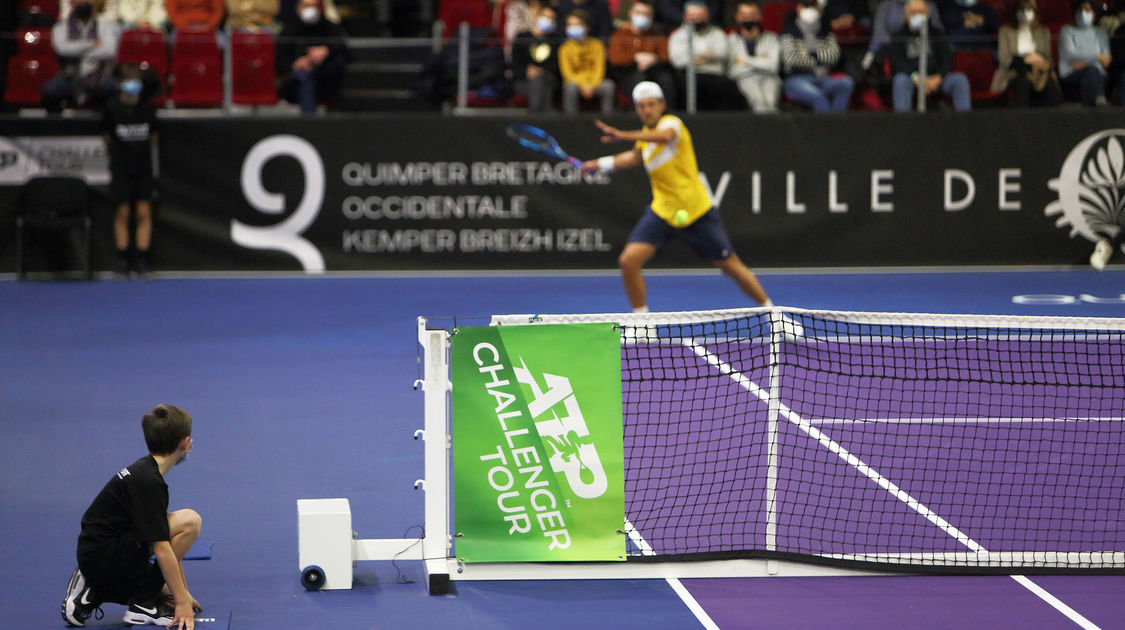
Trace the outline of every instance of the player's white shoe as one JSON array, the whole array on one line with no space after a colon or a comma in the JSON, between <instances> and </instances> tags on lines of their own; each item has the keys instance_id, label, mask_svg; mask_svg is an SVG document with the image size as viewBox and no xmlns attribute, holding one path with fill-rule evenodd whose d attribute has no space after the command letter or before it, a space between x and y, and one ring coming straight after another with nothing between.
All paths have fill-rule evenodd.
<instances>
[{"instance_id":1,"label":"player's white shoe","mask_svg":"<svg viewBox=\"0 0 1125 630\"><path fill-rule=\"evenodd\" d=\"M1103 239L1097 242L1091 255L1089 261L1092 268L1099 271L1104 269L1112 254L1113 250L1108 240Z\"/></svg>"}]
</instances>

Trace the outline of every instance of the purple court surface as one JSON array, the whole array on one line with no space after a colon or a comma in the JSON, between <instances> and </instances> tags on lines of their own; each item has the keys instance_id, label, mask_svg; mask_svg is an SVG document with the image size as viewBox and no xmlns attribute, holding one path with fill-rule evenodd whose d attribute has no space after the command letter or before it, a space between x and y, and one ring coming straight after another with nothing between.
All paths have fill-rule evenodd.
<instances>
[{"instance_id":1,"label":"purple court surface","mask_svg":"<svg viewBox=\"0 0 1125 630\"><path fill-rule=\"evenodd\" d=\"M353 526L364 539L416 536L423 517L422 494L411 487L422 474L422 448L412 435L422 424L422 395L411 387L419 373L415 318L421 315L453 321L501 313L617 312L626 307L617 276L609 273L571 276L157 278L144 282L0 282L0 558L10 582L0 593L5 628L63 628L58 609L73 563L81 512L111 474L143 453L139 416L158 401L182 405L195 417L195 448L189 460L168 475L173 509L191 506L202 513L211 556L186 563L188 586L205 607L199 629L326 628L602 629L999 628L1125 628L1125 576L907 576L593 581L459 582L450 596L427 596L419 562L359 563L353 590L306 593L298 580L296 499L346 496L352 502ZM1125 271L1113 268L1103 273L1075 270L881 273L762 273L761 278L775 303L816 309L1125 317ZM1121 453L1067 439L1056 426L973 427L975 441L1044 441L1059 447L1042 461L946 459L906 488L940 511L957 493L935 491L935 483L961 484L991 466L1028 474L1011 482L1041 499L1020 521L1025 528L1067 506L1040 485L1073 472L1120 465ZM735 288L719 274L650 276L649 293L653 310L694 310L747 306ZM901 453L881 449L881 436L909 431L906 448L922 449L951 439L945 426L878 424L873 427L819 426L828 438L886 469ZM779 501L801 500L791 489L808 481L802 475L839 473L842 485L863 483L848 466L817 459L812 467L781 472ZM1024 531L1002 518L966 533L986 547L1016 545ZM760 479L727 479L738 510L761 510ZM810 450L795 423L787 422L779 444L784 454ZM911 526L912 512L901 510L868 525L889 530ZM105 605L105 617L90 626L121 626L121 606ZM802 417L831 416L828 403L793 408ZM1121 552L1123 525L1112 522L1103 531ZM1115 423L1103 443L1121 444L1121 423ZM948 544L947 535L926 531L930 545ZM1120 503L1123 488L1105 488Z\"/></svg>"}]
</instances>

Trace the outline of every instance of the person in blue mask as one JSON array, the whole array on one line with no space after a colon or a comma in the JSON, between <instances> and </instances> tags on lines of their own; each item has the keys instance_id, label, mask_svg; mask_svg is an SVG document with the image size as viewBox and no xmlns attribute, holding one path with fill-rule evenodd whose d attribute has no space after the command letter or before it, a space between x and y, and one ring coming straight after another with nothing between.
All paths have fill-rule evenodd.
<instances>
[{"instance_id":1,"label":"person in blue mask","mask_svg":"<svg viewBox=\"0 0 1125 630\"><path fill-rule=\"evenodd\" d=\"M1074 2L1075 24L1062 26L1058 40L1060 82L1065 94L1073 97L1076 93L1083 106L1107 105L1106 86L1107 71L1112 61L1108 36L1105 31L1094 26L1095 14L1092 3L1087 0Z\"/></svg>"},{"instance_id":2,"label":"person in blue mask","mask_svg":"<svg viewBox=\"0 0 1125 630\"><path fill-rule=\"evenodd\" d=\"M909 0L905 6L907 22L887 48L891 67L893 104L895 111L909 111L913 102L913 95L921 88L927 97L936 96L940 93L951 98L954 111L971 111L971 98L969 80L963 73L951 71L952 61L952 51L948 41L944 37L936 36L932 31L927 34L926 65L924 75L921 68L922 32L930 18L925 0Z\"/></svg>"},{"instance_id":3,"label":"person in blue mask","mask_svg":"<svg viewBox=\"0 0 1125 630\"><path fill-rule=\"evenodd\" d=\"M126 65L118 67L119 83L119 97L106 102L100 128L110 156L111 195L117 207L114 222L114 238L117 255L114 271L120 278L132 273L142 277L149 275L151 268L150 251L153 229L152 203L156 179L157 120L154 107L146 99L141 69L134 65ZM130 243L134 246L134 255L130 256ZM135 215L131 217L131 210L135 210Z\"/></svg>"}]
</instances>

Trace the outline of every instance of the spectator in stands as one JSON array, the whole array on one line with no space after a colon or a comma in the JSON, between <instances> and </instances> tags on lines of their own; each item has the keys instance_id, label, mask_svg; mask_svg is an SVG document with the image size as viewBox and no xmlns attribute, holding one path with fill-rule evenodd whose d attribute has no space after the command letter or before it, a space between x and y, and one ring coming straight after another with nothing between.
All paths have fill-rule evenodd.
<instances>
[{"instance_id":1,"label":"spectator in stands","mask_svg":"<svg viewBox=\"0 0 1125 630\"><path fill-rule=\"evenodd\" d=\"M105 19L96 14L94 0L74 0L72 9L67 17L58 21L52 29L52 44L60 58L60 72L43 86L41 94L44 107L51 112L58 112L67 107L104 102L116 89L113 71L120 29L114 21Z\"/></svg>"},{"instance_id":2,"label":"spectator in stands","mask_svg":"<svg viewBox=\"0 0 1125 630\"><path fill-rule=\"evenodd\" d=\"M101 130L110 158L111 193L117 208L114 221L114 238L117 255L114 271L119 276L125 276L131 272L144 278L151 270L151 261L149 256L153 224L151 206L155 185L154 156L157 146L157 120L154 107L144 98L142 72L136 65L121 66L119 73L121 79L118 99L108 99L103 112ZM130 212L135 207L135 237L130 239ZM130 260L130 240L135 247L135 256Z\"/></svg>"},{"instance_id":3,"label":"spectator in stands","mask_svg":"<svg viewBox=\"0 0 1125 630\"><path fill-rule=\"evenodd\" d=\"M502 48L491 27L469 28L468 41L468 66L467 89L475 92L475 96L484 99L500 99L509 97L510 84L506 77L507 65ZM424 98L436 107L444 107L458 94L461 51L461 38L451 38L425 62L419 80L419 90Z\"/></svg>"},{"instance_id":4,"label":"spectator in stands","mask_svg":"<svg viewBox=\"0 0 1125 630\"><path fill-rule=\"evenodd\" d=\"M879 110L885 109L879 91L889 92L889 84L882 67L872 67L870 63L865 64L871 37L872 19L870 9L866 0L828 0L822 4L822 19L827 20L841 50L841 61L838 67L838 71L845 73L853 79L853 102L862 109Z\"/></svg>"},{"instance_id":5,"label":"spectator in stands","mask_svg":"<svg viewBox=\"0 0 1125 630\"><path fill-rule=\"evenodd\" d=\"M829 21L829 25L838 39L842 37L859 37L869 34L872 22L870 12L864 0L828 0L822 4L823 18Z\"/></svg>"},{"instance_id":6,"label":"spectator in stands","mask_svg":"<svg viewBox=\"0 0 1125 630\"><path fill-rule=\"evenodd\" d=\"M997 68L991 88L993 92L1011 91L1014 104L1019 107L1038 106L1057 106L1061 101L1061 92L1053 66L1050 36L1049 30L1038 22L1036 0L1019 0L1011 20L1000 28L998 38L999 55Z\"/></svg>"},{"instance_id":7,"label":"spectator in stands","mask_svg":"<svg viewBox=\"0 0 1125 630\"><path fill-rule=\"evenodd\" d=\"M557 15L557 30L564 31L566 27L566 21L574 11L581 10L585 12L589 35L604 42L609 38L613 30L613 22L609 10L607 0L559 0L554 4Z\"/></svg>"},{"instance_id":8,"label":"spectator in stands","mask_svg":"<svg viewBox=\"0 0 1125 630\"><path fill-rule=\"evenodd\" d=\"M615 83L606 77L606 50L602 41L589 35L587 28L587 14L581 10L574 10L566 19L566 32L567 40L559 47L558 58L562 81L564 113L577 114L579 106L579 97L585 100L600 99L601 114L607 115L612 112L615 93Z\"/></svg>"},{"instance_id":9,"label":"spectator in stands","mask_svg":"<svg viewBox=\"0 0 1125 630\"><path fill-rule=\"evenodd\" d=\"M669 27L681 24L687 20L687 3L680 0L655 0L654 6L656 23ZM709 20L714 21L721 19L723 12L724 2L720 0L693 0L702 4L707 8Z\"/></svg>"},{"instance_id":10,"label":"spectator in stands","mask_svg":"<svg viewBox=\"0 0 1125 630\"><path fill-rule=\"evenodd\" d=\"M891 64L893 104L895 111L910 111L913 96L921 87L927 97L941 93L952 98L954 111L971 111L970 85L967 77L959 72L951 72L953 53L948 40L940 37L927 36L925 77L920 75L920 54L923 49L921 32L928 19L928 10L924 0L908 0L906 7L907 22L887 47L887 53Z\"/></svg>"},{"instance_id":11,"label":"spectator in stands","mask_svg":"<svg viewBox=\"0 0 1125 630\"><path fill-rule=\"evenodd\" d=\"M871 65L875 55L879 53L883 47L889 43L893 35L901 30L906 23L905 6L905 0L882 0L877 7L872 23L872 33L867 55L863 58L863 64L865 68ZM931 35L940 36L942 28L939 11L934 3L928 0L926 4L928 9Z\"/></svg>"},{"instance_id":12,"label":"spectator in stands","mask_svg":"<svg viewBox=\"0 0 1125 630\"><path fill-rule=\"evenodd\" d=\"M1062 26L1058 39L1060 81L1063 89L1072 93L1077 92L1083 106L1108 105L1106 94L1107 71L1112 61L1107 32L1094 26L1094 9L1090 0L1080 0L1074 3L1075 24Z\"/></svg>"},{"instance_id":13,"label":"spectator in stands","mask_svg":"<svg viewBox=\"0 0 1125 630\"><path fill-rule=\"evenodd\" d=\"M827 20L821 20L821 13L817 0L801 0L797 12L788 17L779 38L784 90L787 97L819 113L846 111L855 85L853 79L845 74L831 74L841 59L841 50Z\"/></svg>"},{"instance_id":14,"label":"spectator in stands","mask_svg":"<svg viewBox=\"0 0 1125 630\"><path fill-rule=\"evenodd\" d=\"M667 103L676 103L676 84L674 72L669 62L668 47L668 37L653 23L654 11L652 5L645 2L634 2L629 10L629 21L618 28L611 37L608 52L610 66L627 95L631 95L636 84L646 80L655 82L662 88Z\"/></svg>"},{"instance_id":15,"label":"spectator in stands","mask_svg":"<svg viewBox=\"0 0 1125 630\"><path fill-rule=\"evenodd\" d=\"M503 30L505 59L511 63L512 47L516 37L521 33L530 31L533 27L540 4L537 0L510 0L504 4L504 21Z\"/></svg>"},{"instance_id":16,"label":"spectator in stands","mask_svg":"<svg viewBox=\"0 0 1125 630\"><path fill-rule=\"evenodd\" d=\"M761 21L761 11L757 1L742 1L737 5L735 19L739 29L729 34L731 53L730 74L755 113L776 113L781 84L779 73L779 42L776 35L763 29Z\"/></svg>"},{"instance_id":17,"label":"spectator in stands","mask_svg":"<svg viewBox=\"0 0 1125 630\"><path fill-rule=\"evenodd\" d=\"M1098 25L1106 31L1109 37L1110 45L1111 64L1107 71L1108 78L1107 85L1107 93L1116 95L1116 99L1111 97L1112 102L1122 103L1125 98L1125 3L1119 2L1111 2L1098 21Z\"/></svg>"},{"instance_id":18,"label":"spectator in stands","mask_svg":"<svg viewBox=\"0 0 1125 630\"><path fill-rule=\"evenodd\" d=\"M277 73L280 84L279 95L287 101L298 104L303 115L315 113L319 103L335 97L341 90L343 77L350 55L346 41L346 34L340 26L329 21L324 15L321 0L300 0L298 7L299 20L285 25L278 41L276 52Z\"/></svg>"},{"instance_id":19,"label":"spectator in stands","mask_svg":"<svg viewBox=\"0 0 1125 630\"><path fill-rule=\"evenodd\" d=\"M226 24L231 30L262 31L277 34L281 32L281 25L277 20L277 16L280 9L279 0L226 0L227 14Z\"/></svg>"},{"instance_id":20,"label":"spectator in stands","mask_svg":"<svg viewBox=\"0 0 1125 630\"><path fill-rule=\"evenodd\" d=\"M118 18L125 29L131 29L135 28L139 29L158 30L165 28L168 18L164 0L118 0Z\"/></svg>"},{"instance_id":21,"label":"spectator in stands","mask_svg":"<svg viewBox=\"0 0 1125 630\"><path fill-rule=\"evenodd\" d=\"M298 20L297 10L298 0L280 0L279 5L278 20L283 26ZM327 20L336 24L341 24L341 18L334 0L324 0L322 3L322 9L324 16Z\"/></svg>"},{"instance_id":22,"label":"spectator in stands","mask_svg":"<svg viewBox=\"0 0 1125 630\"><path fill-rule=\"evenodd\" d=\"M225 8L222 0L166 0L166 11L169 19L175 31L213 31L219 27L223 20Z\"/></svg>"},{"instance_id":23,"label":"spectator in stands","mask_svg":"<svg viewBox=\"0 0 1125 630\"><path fill-rule=\"evenodd\" d=\"M94 4L96 13L100 19L104 19L116 22L120 21L119 10L119 0L95 0ZM59 0L59 15L60 19L65 19L69 16L74 4L72 0Z\"/></svg>"},{"instance_id":24,"label":"spectator in stands","mask_svg":"<svg viewBox=\"0 0 1125 630\"><path fill-rule=\"evenodd\" d=\"M669 36L669 57L673 66L679 70L685 70L689 65L694 67L697 93L697 104L700 109L745 109L745 102L733 81L728 76L728 67L730 59L730 44L724 32L710 22L710 12L707 5L696 0L690 0L684 6L684 24Z\"/></svg>"},{"instance_id":25,"label":"spectator in stands","mask_svg":"<svg viewBox=\"0 0 1125 630\"><path fill-rule=\"evenodd\" d=\"M556 19L556 12L550 6L542 6L539 10L532 30L519 34L513 43L512 54L512 71L514 90L528 99L528 109L533 112L546 112L552 107L560 81L558 53L558 39L555 35Z\"/></svg>"},{"instance_id":26,"label":"spectator in stands","mask_svg":"<svg viewBox=\"0 0 1125 630\"><path fill-rule=\"evenodd\" d=\"M977 50L981 49L996 50L995 40L999 25L995 11L991 5L973 0L940 0L939 9L944 30L954 50Z\"/></svg>"}]
</instances>

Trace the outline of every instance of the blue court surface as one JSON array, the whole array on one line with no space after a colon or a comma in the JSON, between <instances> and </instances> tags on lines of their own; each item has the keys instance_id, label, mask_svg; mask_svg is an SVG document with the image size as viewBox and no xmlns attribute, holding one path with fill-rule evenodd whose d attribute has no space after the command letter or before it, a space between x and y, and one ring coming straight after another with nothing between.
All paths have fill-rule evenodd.
<instances>
[{"instance_id":1,"label":"blue court surface","mask_svg":"<svg viewBox=\"0 0 1125 630\"><path fill-rule=\"evenodd\" d=\"M416 316L469 319L496 313L619 312L627 306L615 273L579 275L163 278L142 282L0 282L0 559L10 582L0 592L3 628L62 628L59 607L73 563L80 516L94 495L114 472L145 453L138 419L156 402L181 405L194 416L195 447L188 461L168 475L173 509L192 506L202 514L212 556L185 563L191 593L205 606L199 628L321 628L605 629L760 628L1120 628L1125 615L1125 576L1035 576L1030 582L1007 576L841 577L595 581L457 582L451 596L429 597L419 561L360 563L352 591L305 592L298 580L296 499L346 497L352 502L353 526L362 538L397 538L418 535L424 495L411 487L423 473L422 445L412 435L422 425L423 399L411 386L419 376ZM956 313L1125 317L1125 271L1058 270L861 273L770 272L759 274L774 303L808 308ZM649 297L652 310L693 310L750 306L729 281L716 273L649 275ZM121 606L105 605L105 617L89 626L121 626Z\"/></svg>"}]
</instances>

